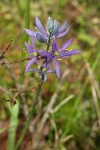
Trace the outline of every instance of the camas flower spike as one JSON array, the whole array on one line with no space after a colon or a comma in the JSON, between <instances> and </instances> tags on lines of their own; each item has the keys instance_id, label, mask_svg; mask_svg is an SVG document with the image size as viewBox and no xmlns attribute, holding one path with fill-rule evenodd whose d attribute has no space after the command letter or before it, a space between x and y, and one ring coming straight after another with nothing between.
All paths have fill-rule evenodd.
<instances>
[{"instance_id":1,"label":"camas flower spike","mask_svg":"<svg viewBox=\"0 0 100 150\"><path fill-rule=\"evenodd\" d=\"M58 48L57 39L58 38L62 37L67 34L68 30L69 32L69 26L66 30L67 21L60 27L59 28L59 24L57 20L53 20L50 16L48 19L46 25L46 30L40 21L38 17L36 17L36 27L38 31L35 32L27 29L24 29L24 30L31 38L31 45L29 45L26 41L25 45L28 51L30 60L29 61L26 66L26 72L38 72L39 75L41 80L44 82L46 81L47 77L47 73L56 73L59 79L61 74L60 72L59 59L63 59L62 60L76 54L78 54L82 52L79 50L74 49L70 50L68 48L73 41L73 39L71 39L67 41L63 44L61 48ZM47 48L44 50L37 50L35 47L34 38L35 38L41 43L45 43L47 44ZM55 70L51 69L51 65L52 61L54 64ZM52 45L52 50L49 50L50 44L51 44L51 40L53 40ZM37 67L35 68L32 67L32 63L33 64L36 63L37 65ZM42 60L42 64L41 62Z\"/></svg>"},{"instance_id":2,"label":"camas flower spike","mask_svg":"<svg viewBox=\"0 0 100 150\"><path fill-rule=\"evenodd\" d=\"M49 17L46 24L46 30L40 21L38 17L37 16L35 20L36 24L36 27L38 31L35 32L31 30L24 28L24 30L26 33L27 34L30 36L35 36L39 42L44 43L49 43L47 42L51 39L54 39L59 38L65 36L68 32L70 28L71 27L67 27L66 29L67 24L67 20L66 23L65 21L63 25L59 27L59 24L57 20L53 20L51 19L53 18Z\"/></svg>"}]
</instances>

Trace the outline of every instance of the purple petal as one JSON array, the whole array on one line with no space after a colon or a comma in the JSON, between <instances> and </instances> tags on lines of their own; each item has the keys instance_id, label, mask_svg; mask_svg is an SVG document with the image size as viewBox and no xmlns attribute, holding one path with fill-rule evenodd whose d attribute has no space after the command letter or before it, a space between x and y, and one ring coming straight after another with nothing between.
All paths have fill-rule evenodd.
<instances>
[{"instance_id":1,"label":"purple petal","mask_svg":"<svg viewBox=\"0 0 100 150\"><path fill-rule=\"evenodd\" d=\"M50 66L50 63L46 63L48 62L44 59L42 64L41 67L46 68L46 71L49 70Z\"/></svg>"},{"instance_id":2,"label":"purple petal","mask_svg":"<svg viewBox=\"0 0 100 150\"><path fill-rule=\"evenodd\" d=\"M35 57L32 59L27 63L25 71L28 72L30 67L33 63L37 63L38 64L37 58Z\"/></svg>"},{"instance_id":3,"label":"purple petal","mask_svg":"<svg viewBox=\"0 0 100 150\"><path fill-rule=\"evenodd\" d=\"M53 52L58 51L58 46L56 42L53 42L52 45L52 50Z\"/></svg>"},{"instance_id":4,"label":"purple petal","mask_svg":"<svg viewBox=\"0 0 100 150\"><path fill-rule=\"evenodd\" d=\"M59 38L65 36L68 32L70 28L69 26L67 30L63 32L58 34L57 36L56 34L56 38Z\"/></svg>"},{"instance_id":5,"label":"purple petal","mask_svg":"<svg viewBox=\"0 0 100 150\"><path fill-rule=\"evenodd\" d=\"M73 41L73 39L71 39L69 40L63 44L63 46L59 49L62 51L66 49Z\"/></svg>"},{"instance_id":6,"label":"purple petal","mask_svg":"<svg viewBox=\"0 0 100 150\"><path fill-rule=\"evenodd\" d=\"M44 50L43 55L44 56L48 57L46 58L50 60L51 58L52 60L53 54L50 52L45 52Z\"/></svg>"},{"instance_id":7,"label":"purple petal","mask_svg":"<svg viewBox=\"0 0 100 150\"><path fill-rule=\"evenodd\" d=\"M29 30L25 28L22 29L26 32L24 33L28 34L30 36L35 36L36 38L36 33L38 33L31 30Z\"/></svg>"},{"instance_id":8,"label":"purple petal","mask_svg":"<svg viewBox=\"0 0 100 150\"><path fill-rule=\"evenodd\" d=\"M34 49L35 50L36 50L35 45L34 38L35 40L34 36L31 36L31 40L32 46Z\"/></svg>"},{"instance_id":9,"label":"purple petal","mask_svg":"<svg viewBox=\"0 0 100 150\"><path fill-rule=\"evenodd\" d=\"M66 20L61 27L59 29L59 33L63 32L66 28L67 22Z\"/></svg>"},{"instance_id":10,"label":"purple petal","mask_svg":"<svg viewBox=\"0 0 100 150\"><path fill-rule=\"evenodd\" d=\"M38 17L36 17L36 27L38 28L40 32L46 36L47 36L45 29L41 23Z\"/></svg>"},{"instance_id":11,"label":"purple petal","mask_svg":"<svg viewBox=\"0 0 100 150\"><path fill-rule=\"evenodd\" d=\"M69 56L81 53L81 51L79 50L73 50L71 51L59 52L59 56L62 57L69 57Z\"/></svg>"},{"instance_id":12,"label":"purple petal","mask_svg":"<svg viewBox=\"0 0 100 150\"><path fill-rule=\"evenodd\" d=\"M51 73L55 73L57 71L53 70L49 70L46 72Z\"/></svg>"},{"instance_id":13,"label":"purple petal","mask_svg":"<svg viewBox=\"0 0 100 150\"><path fill-rule=\"evenodd\" d=\"M39 33L37 33L36 36L37 40L41 43L43 43L47 42L47 37Z\"/></svg>"},{"instance_id":14,"label":"purple petal","mask_svg":"<svg viewBox=\"0 0 100 150\"><path fill-rule=\"evenodd\" d=\"M58 61L56 57L54 57L54 64L55 68L58 78L60 78L60 69Z\"/></svg>"},{"instance_id":15,"label":"purple petal","mask_svg":"<svg viewBox=\"0 0 100 150\"><path fill-rule=\"evenodd\" d=\"M35 52L35 49L34 51L32 46L31 46L26 42L25 41L25 45L29 52L31 53Z\"/></svg>"},{"instance_id":16,"label":"purple petal","mask_svg":"<svg viewBox=\"0 0 100 150\"><path fill-rule=\"evenodd\" d=\"M53 55L51 52L47 52L43 50L38 50L38 53L41 54L45 57L46 55L47 59L51 60L49 59L52 59Z\"/></svg>"},{"instance_id":17,"label":"purple petal","mask_svg":"<svg viewBox=\"0 0 100 150\"><path fill-rule=\"evenodd\" d=\"M28 72L36 72L40 73L40 70L36 69L29 69Z\"/></svg>"},{"instance_id":18,"label":"purple petal","mask_svg":"<svg viewBox=\"0 0 100 150\"><path fill-rule=\"evenodd\" d=\"M40 53L44 53L46 51L42 50L38 50L39 55Z\"/></svg>"}]
</instances>

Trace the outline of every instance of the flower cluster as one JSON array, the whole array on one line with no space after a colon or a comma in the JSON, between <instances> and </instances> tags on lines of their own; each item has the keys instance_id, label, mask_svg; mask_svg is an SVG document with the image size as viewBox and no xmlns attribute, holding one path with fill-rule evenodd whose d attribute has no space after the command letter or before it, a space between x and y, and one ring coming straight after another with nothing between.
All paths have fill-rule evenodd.
<instances>
[{"instance_id":1,"label":"flower cluster","mask_svg":"<svg viewBox=\"0 0 100 150\"><path fill-rule=\"evenodd\" d=\"M37 31L34 31L27 29L24 28L25 33L29 35L31 39L31 45L30 45L26 42L25 41L25 45L28 51L28 56L30 59L26 66L26 72L38 72L39 75L42 81L45 82L47 78L47 73L56 73L59 79L60 77L60 73L59 60L67 58L71 56L72 55L80 53L81 51L75 49L71 50L68 50L69 45L73 42L73 39L71 39L64 43L61 48L58 48L57 39L58 38L65 36L68 32L69 31L69 27L67 27L67 21L62 24L64 25L60 26L58 21L57 20L53 20L50 16L48 19L46 25L46 30L40 21L38 17L36 17L36 27ZM37 50L35 46L35 41L34 43L35 37L40 43L44 43L47 45L47 49L46 50L40 49L42 50ZM52 61L54 64L55 70L50 69ZM32 68L32 64L35 64L33 63L37 64L37 68ZM50 49L50 45L52 45L52 49ZM42 59L42 64L41 62Z\"/></svg>"}]
</instances>

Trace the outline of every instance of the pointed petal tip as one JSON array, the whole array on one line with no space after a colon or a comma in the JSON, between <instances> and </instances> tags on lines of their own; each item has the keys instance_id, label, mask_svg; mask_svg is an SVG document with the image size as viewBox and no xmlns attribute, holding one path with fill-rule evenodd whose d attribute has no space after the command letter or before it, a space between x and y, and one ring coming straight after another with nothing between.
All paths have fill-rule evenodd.
<instances>
[{"instance_id":1,"label":"pointed petal tip","mask_svg":"<svg viewBox=\"0 0 100 150\"><path fill-rule=\"evenodd\" d=\"M41 33L46 36L47 35L45 29L40 20L37 16L36 16L35 20L36 26Z\"/></svg>"},{"instance_id":2,"label":"pointed petal tip","mask_svg":"<svg viewBox=\"0 0 100 150\"><path fill-rule=\"evenodd\" d=\"M58 61L56 57L54 57L54 64L57 76L58 76L59 79L60 77L60 69Z\"/></svg>"},{"instance_id":3,"label":"pointed petal tip","mask_svg":"<svg viewBox=\"0 0 100 150\"><path fill-rule=\"evenodd\" d=\"M62 47L61 46L60 50L63 51L68 47L69 47L69 45L74 41L73 37L72 39L70 39L64 43Z\"/></svg>"},{"instance_id":4,"label":"pointed petal tip","mask_svg":"<svg viewBox=\"0 0 100 150\"><path fill-rule=\"evenodd\" d=\"M60 52L59 55L61 57L66 57L64 58L69 57L73 55L80 54L82 52L79 50L72 49L74 50L70 51Z\"/></svg>"},{"instance_id":5,"label":"pointed petal tip","mask_svg":"<svg viewBox=\"0 0 100 150\"><path fill-rule=\"evenodd\" d=\"M36 15L35 19L39 19L38 15L37 17Z\"/></svg>"},{"instance_id":6,"label":"pointed petal tip","mask_svg":"<svg viewBox=\"0 0 100 150\"><path fill-rule=\"evenodd\" d=\"M66 35L68 32L70 28L69 26L64 32L59 33L56 37L56 38L60 38Z\"/></svg>"},{"instance_id":7,"label":"pointed petal tip","mask_svg":"<svg viewBox=\"0 0 100 150\"><path fill-rule=\"evenodd\" d=\"M61 27L59 29L59 33L63 32L66 28L67 24L67 21L65 21Z\"/></svg>"},{"instance_id":8,"label":"pointed petal tip","mask_svg":"<svg viewBox=\"0 0 100 150\"><path fill-rule=\"evenodd\" d=\"M26 32L30 29L25 28L22 29Z\"/></svg>"},{"instance_id":9,"label":"pointed petal tip","mask_svg":"<svg viewBox=\"0 0 100 150\"><path fill-rule=\"evenodd\" d=\"M23 28L23 30L26 30L26 28Z\"/></svg>"},{"instance_id":10,"label":"pointed petal tip","mask_svg":"<svg viewBox=\"0 0 100 150\"><path fill-rule=\"evenodd\" d=\"M29 68L28 70L26 65L25 72L28 73L29 72Z\"/></svg>"},{"instance_id":11,"label":"pointed petal tip","mask_svg":"<svg viewBox=\"0 0 100 150\"><path fill-rule=\"evenodd\" d=\"M39 20L40 21L37 15L35 18L35 22L37 22Z\"/></svg>"},{"instance_id":12,"label":"pointed petal tip","mask_svg":"<svg viewBox=\"0 0 100 150\"><path fill-rule=\"evenodd\" d=\"M58 76L57 74L57 76L60 81L60 75Z\"/></svg>"},{"instance_id":13,"label":"pointed petal tip","mask_svg":"<svg viewBox=\"0 0 100 150\"><path fill-rule=\"evenodd\" d=\"M28 47L28 43L26 41L25 43L26 49Z\"/></svg>"}]
</instances>

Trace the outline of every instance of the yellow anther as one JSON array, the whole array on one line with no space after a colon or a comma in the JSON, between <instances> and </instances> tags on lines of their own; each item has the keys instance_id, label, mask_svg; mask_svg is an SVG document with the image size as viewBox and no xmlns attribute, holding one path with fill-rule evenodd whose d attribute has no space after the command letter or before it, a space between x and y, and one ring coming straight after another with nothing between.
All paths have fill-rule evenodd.
<instances>
[{"instance_id":1,"label":"yellow anther","mask_svg":"<svg viewBox=\"0 0 100 150\"><path fill-rule=\"evenodd\" d=\"M63 59L59 58L57 59L61 61Z\"/></svg>"},{"instance_id":2,"label":"yellow anther","mask_svg":"<svg viewBox=\"0 0 100 150\"><path fill-rule=\"evenodd\" d=\"M42 68L42 72L45 72L46 70L46 68Z\"/></svg>"},{"instance_id":3,"label":"yellow anther","mask_svg":"<svg viewBox=\"0 0 100 150\"><path fill-rule=\"evenodd\" d=\"M69 51L72 51L72 49L69 49Z\"/></svg>"},{"instance_id":4,"label":"yellow anther","mask_svg":"<svg viewBox=\"0 0 100 150\"><path fill-rule=\"evenodd\" d=\"M37 56L37 52L34 52L33 55L36 56Z\"/></svg>"},{"instance_id":5,"label":"yellow anther","mask_svg":"<svg viewBox=\"0 0 100 150\"><path fill-rule=\"evenodd\" d=\"M40 69L40 67L42 66L38 65L38 69Z\"/></svg>"},{"instance_id":6,"label":"yellow anther","mask_svg":"<svg viewBox=\"0 0 100 150\"><path fill-rule=\"evenodd\" d=\"M71 51L72 51L72 49L66 49L64 50Z\"/></svg>"},{"instance_id":7,"label":"yellow anther","mask_svg":"<svg viewBox=\"0 0 100 150\"><path fill-rule=\"evenodd\" d=\"M54 53L55 56L58 56L59 53L56 51Z\"/></svg>"},{"instance_id":8,"label":"yellow anther","mask_svg":"<svg viewBox=\"0 0 100 150\"><path fill-rule=\"evenodd\" d=\"M68 63L65 59L65 63L68 64Z\"/></svg>"}]
</instances>

